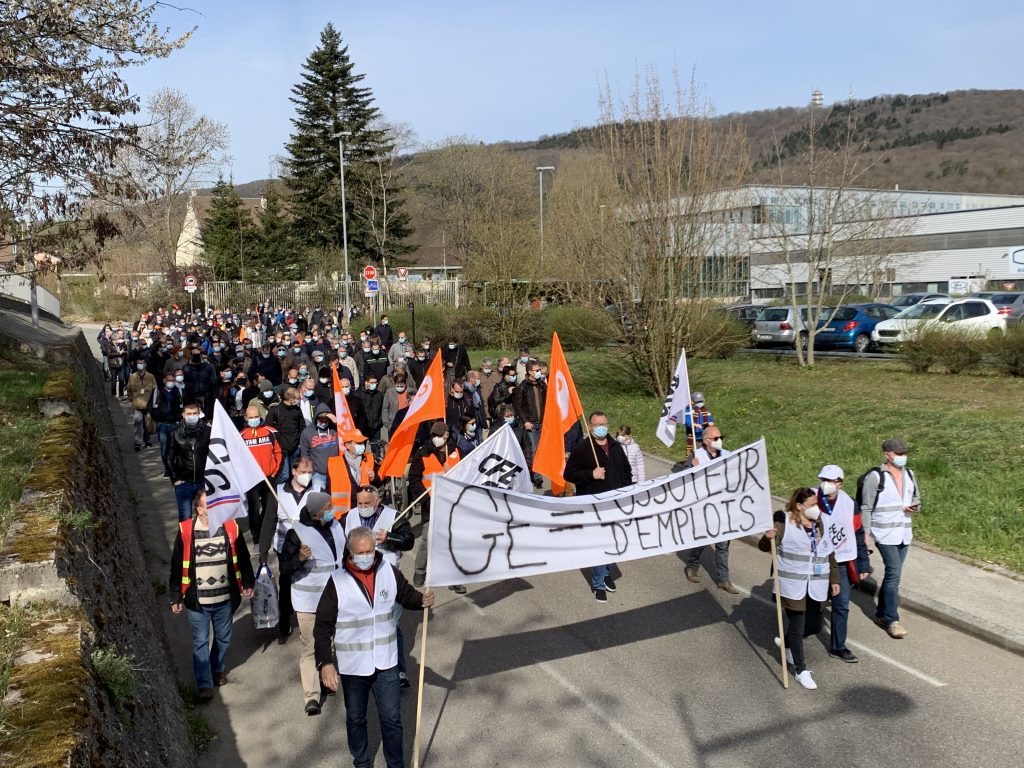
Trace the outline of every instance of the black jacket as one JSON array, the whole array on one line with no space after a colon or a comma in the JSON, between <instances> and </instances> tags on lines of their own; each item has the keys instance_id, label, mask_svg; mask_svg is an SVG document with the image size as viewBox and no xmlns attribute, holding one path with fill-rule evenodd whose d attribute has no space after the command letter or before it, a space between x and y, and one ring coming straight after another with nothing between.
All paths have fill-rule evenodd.
<instances>
[{"instance_id":1,"label":"black jacket","mask_svg":"<svg viewBox=\"0 0 1024 768\"><path fill-rule=\"evenodd\" d=\"M449 349L446 344L441 350L443 370L447 375L450 371L457 381L463 379L470 368L470 363L467 351L464 346L457 344L455 349Z\"/></svg>"},{"instance_id":2,"label":"black jacket","mask_svg":"<svg viewBox=\"0 0 1024 768\"><path fill-rule=\"evenodd\" d=\"M182 481L196 483L203 482L211 432L211 427L202 421L193 428L183 421L170 435L167 458L170 468L172 482Z\"/></svg>"},{"instance_id":3,"label":"black jacket","mask_svg":"<svg viewBox=\"0 0 1024 768\"><path fill-rule=\"evenodd\" d=\"M357 396L362 406L364 423L368 431L364 433L368 437L378 431L383 425L383 416L382 412L383 408L384 396L379 389L369 391L364 388L358 391ZM353 419L355 422L355 416L353 413Z\"/></svg>"},{"instance_id":4,"label":"black jacket","mask_svg":"<svg viewBox=\"0 0 1024 768\"><path fill-rule=\"evenodd\" d=\"M155 404L151 411L154 420L159 423L172 424L179 422L181 418L183 404L180 389L176 386L169 390L165 387L158 390L155 400Z\"/></svg>"},{"instance_id":5,"label":"black jacket","mask_svg":"<svg viewBox=\"0 0 1024 768\"><path fill-rule=\"evenodd\" d=\"M487 409L491 416L491 428L495 428L503 423L503 417L501 413L502 407L506 405L513 405L513 398L517 385L508 383L503 379L495 385L488 397L487 404Z\"/></svg>"},{"instance_id":6,"label":"black jacket","mask_svg":"<svg viewBox=\"0 0 1024 768\"><path fill-rule=\"evenodd\" d=\"M564 475L565 480L575 485L577 495L594 494L626 487L632 484L632 471L624 450L618 442L611 437L607 438L608 453L589 436L575 446L567 460ZM596 468L595 459L595 450L599 465L606 470L605 479L601 480L594 479L592 471Z\"/></svg>"},{"instance_id":7,"label":"black jacket","mask_svg":"<svg viewBox=\"0 0 1024 768\"><path fill-rule=\"evenodd\" d=\"M196 559L193 553L189 567L190 584L183 596L181 590L184 550L180 527L178 527L170 561L170 575L168 585L168 592L172 605L181 602L191 610L199 610L198 593L195 576L196 570ZM254 585L254 577L249 553L241 530L236 540L236 553L243 587L250 590ZM231 563L227 562L225 566L228 570L228 579L232 611L237 610L241 602L241 593L235 575L231 571ZM193 533L192 552L195 553L195 542ZM227 547L227 534L222 532Z\"/></svg>"},{"instance_id":8,"label":"black jacket","mask_svg":"<svg viewBox=\"0 0 1024 768\"><path fill-rule=\"evenodd\" d=\"M337 669L337 662L335 652L335 636L338 612L338 594L333 577L328 582L322 594L317 608L314 626L314 650L317 669L326 664L333 664ZM382 555L378 551L374 568L379 572L382 568L393 568L397 586L396 602L404 608L410 610L423 610L423 595L411 586L402 573L384 560ZM355 579L343 566L340 577Z\"/></svg>"},{"instance_id":9,"label":"black jacket","mask_svg":"<svg viewBox=\"0 0 1024 768\"><path fill-rule=\"evenodd\" d=\"M306 426L300 407L296 405L290 407L280 403L269 409L265 424L278 430L280 444L285 455L289 455L298 450L302 432Z\"/></svg>"},{"instance_id":10,"label":"black jacket","mask_svg":"<svg viewBox=\"0 0 1024 768\"><path fill-rule=\"evenodd\" d=\"M413 501L424 493L425 487L423 483L424 469L424 458L431 455L437 459L443 469L449 453L456 448L454 439L450 437L448 444L439 448L435 448L429 436L426 442L415 451L409 468L408 480L409 486L409 500ZM428 522L430 518L430 496L425 496L422 501L421 512L423 522Z\"/></svg>"},{"instance_id":11,"label":"black jacket","mask_svg":"<svg viewBox=\"0 0 1024 768\"><path fill-rule=\"evenodd\" d=\"M524 425L527 421L533 424L542 423L546 398L547 386L545 382L531 383L527 382L517 386L512 398L516 417Z\"/></svg>"}]
</instances>

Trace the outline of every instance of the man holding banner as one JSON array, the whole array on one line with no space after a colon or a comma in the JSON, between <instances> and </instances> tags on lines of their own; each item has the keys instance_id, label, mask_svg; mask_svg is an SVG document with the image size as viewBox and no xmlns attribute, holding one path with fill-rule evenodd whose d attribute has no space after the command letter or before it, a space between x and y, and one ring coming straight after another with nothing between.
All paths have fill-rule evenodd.
<instances>
[{"instance_id":1,"label":"man holding banner","mask_svg":"<svg viewBox=\"0 0 1024 768\"><path fill-rule=\"evenodd\" d=\"M624 488L632 484L632 472L623 447L616 441L608 438L609 422L607 415L601 412L593 412L589 418L590 435L575 447L567 460L564 475L566 480L575 484L578 495L591 495ZM607 603L606 593L616 591L615 584L607 577L612 564L592 566L591 587L598 603Z\"/></svg>"},{"instance_id":2,"label":"man holding banner","mask_svg":"<svg viewBox=\"0 0 1024 768\"><path fill-rule=\"evenodd\" d=\"M421 511L423 526L423 537L417 550L415 559L414 586L422 586L425 580L426 572L431 499L430 494L435 478L451 469L459 462L460 456L451 439L447 425L442 420L433 424L430 431L430 441L418 449L410 465L409 475L410 497L415 498L422 498ZM460 594L466 593L465 586L452 584L451 589Z\"/></svg>"}]
</instances>

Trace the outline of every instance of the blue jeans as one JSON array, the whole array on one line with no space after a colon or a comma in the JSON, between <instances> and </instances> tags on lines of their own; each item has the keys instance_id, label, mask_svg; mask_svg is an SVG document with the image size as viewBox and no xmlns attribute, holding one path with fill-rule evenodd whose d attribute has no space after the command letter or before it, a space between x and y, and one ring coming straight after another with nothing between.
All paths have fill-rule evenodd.
<instances>
[{"instance_id":1,"label":"blue jeans","mask_svg":"<svg viewBox=\"0 0 1024 768\"><path fill-rule=\"evenodd\" d=\"M231 641L233 612L230 599L220 603L211 605L201 605L198 611L186 609L191 626L193 645L193 662L196 684L199 689L213 687L213 675L223 673L225 669L225 660ZM212 621L214 638L211 651L209 634Z\"/></svg>"},{"instance_id":2,"label":"blue jeans","mask_svg":"<svg viewBox=\"0 0 1024 768\"><path fill-rule=\"evenodd\" d=\"M839 582L840 590L838 595L831 597L831 650L840 651L846 649L846 644L851 586L848 569L846 561L838 564L839 568Z\"/></svg>"},{"instance_id":3,"label":"blue jeans","mask_svg":"<svg viewBox=\"0 0 1024 768\"><path fill-rule=\"evenodd\" d=\"M729 580L729 565L728 561L729 551L729 541L719 542L714 545L716 556L716 571L715 582L720 583ZM700 546L687 551L686 567L695 570L699 568L701 556L706 546Z\"/></svg>"},{"instance_id":4,"label":"blue jeans","mask_svg":"<svg viewBox=\"0 0 1024 768\"><path fill-rule=\"evenodd\" d=\"M176 429L178 425L173 423L158 423L157 428L157 433L160 450L161 459L169 475L169 467L167 461L167 456L170 434Z\"/></svg>"},{"instance_id":5,"label":"blue jeans","mask_svg":"<svg viewBox=\"0 0 1024 768\"><path fill-rule=\"evenodd\" d=\"M591 574L591 586L593 590L601 589L605 589L606 585L605 582L612 566L612 564L606 564L608 565L593 566Z\"/></svg>"},{"instance_id":6,"label":"blue jeans","mask_svg":"<svg viewBox=\"0 0 1024 768\"><path fill-rule=\"evenodd\" d=\"M400 701L401 691L397 666L384 670L377 670L372 676L341 675L341 682L346 710L346 724L348 745L353 758L355 768L373 768L374 760L368 753L368 742L366 721L369 696L372 691L378 712L383 751L387 768L404 768L403 749L403 733L401 719Z\"/></svg>"},{"instance_id":7,"label":"blue jeans","mask_svg":"<svg viewBox=\"0 0 1024 768\"><path fill-rule=\"evenodd\" d=\"M205 489L205 482L195 483L186 481L173 486L178 510L178 516L179 522L189 520L192 516L192 506L194 498L198 492Z\"/></svg>"},{"instance_id":8,"label":"blue jeans","mask_svg":"<svg viewBox=\"0 0 1024 768\"><path fill-rule=\"evenodd\" d=\"M876 547L882 558L884 566L884 574L878 595L878 603L876 611L876 619L882 619L888 625L899 620L898 608L899 598L899 588L903 566L910 544L889 545L876 543Z\"/></svg>"},{"instance_id":9,"label":"blue jeans","mask_svg":"<svg viewBox=\"0 0 1024 768\"><path fill-rule=\"evenodd\" d=\"M282 462L277 479L277 484L284 483L291 478L291 468L294 462L296 462L300 456L300 452L297 450L289 454L283 454Z\"/></svg>"},{"instance_id":10,"label":"blue jeans","mask_svg":"<svg viewBox=\"0 0 1024 768\"><path fill-rule=\"evenodd\" d=\"M325 473L313 472L312 475L312 481L310 482L317 484L321 488L327 488L327 476Z\"/></svg>"}]
</instances>

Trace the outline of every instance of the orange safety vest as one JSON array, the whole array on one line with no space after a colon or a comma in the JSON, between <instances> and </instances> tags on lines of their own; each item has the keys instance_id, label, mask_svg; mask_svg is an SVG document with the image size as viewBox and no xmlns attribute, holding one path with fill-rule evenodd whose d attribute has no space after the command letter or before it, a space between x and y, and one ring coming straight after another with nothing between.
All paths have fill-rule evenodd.
<instances>
[{"instance_id":1,"label":"orange safety vest","mask_svg":"<svg viewBox=\"0 0 1024 768\"><path fill-rule=\"evenodd\" d=\"M450 452L443 466L433 453L431 453L423 458L424 467L423 480L424 488L429 491L432 487L433 477L439 474L442 474L456 465L460 460L460 456L457 449Z\"/></svg>"},{"instance_id":2,"label":"orange safety vest","mask_svg":"<svg viewBox=\"0 0 1024 768\"><path fill-rule=\"evenodd\" d=\"M329 457L328 462L328 479L335 519L339 520L351 510L354 505L352 501L353 492L347 460L344 451L340 455ZM360 467L360 475L357 487L370 484L374 475L375 460L372 453L366 452L363 456Z\"/></svg>"},{"instance_id":3,"label":"orange safety vest","mask_svg":"<svg viewBox=\"0 0 1024 768\"><path fill-rule=\"evenodd\" d=\"M191 584L190 572L193 535L193 520L189 519L179 524L183 545L181 590L183 597ZM232 518L224 522L224 530L228 537L231 561L235 576L240 592L244 589L237 556L236 543L238 536L238 529L237 524Z\"/></svg>"}]
</instances>

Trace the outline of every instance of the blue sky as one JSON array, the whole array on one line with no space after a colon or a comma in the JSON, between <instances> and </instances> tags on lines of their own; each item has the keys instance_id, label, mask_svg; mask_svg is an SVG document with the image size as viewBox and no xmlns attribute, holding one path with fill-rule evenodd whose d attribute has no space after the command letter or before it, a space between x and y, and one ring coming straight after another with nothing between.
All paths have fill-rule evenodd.
<instances>
[{"instance_id":1,"label":"blue sky","mask_svg":"<svg viewBox=\"0 0 1024 768\"><path fill-rule=\"evenodd\" d=\"M361 2L314 0L192 0L197 13L162 9L158 18L178 32L197 25L193 39L172 57L125 73L130 87L143 96L163 86L184 90L201 112L230 126L235 182L268 177L271 155L280 154L291 129L290 89L328 20L339 29L352 58L388 120L410 124L422 143L465 134L484 141L532 139L597 121L600 83L607 77L614 91L627 91L636 72L652 68L668 81L676 68L687 81L692 68L718 113L805 104L813 87L822 88L826 101L891 93L919 93L970 88L1020 88L1019 32L1024 26L1024 3L999 0L969 3L946 0L861 0L846 3L736 0L732 2L557 0L503 3L438 0L419 2Z\"/></svg>"}]
</instances>

